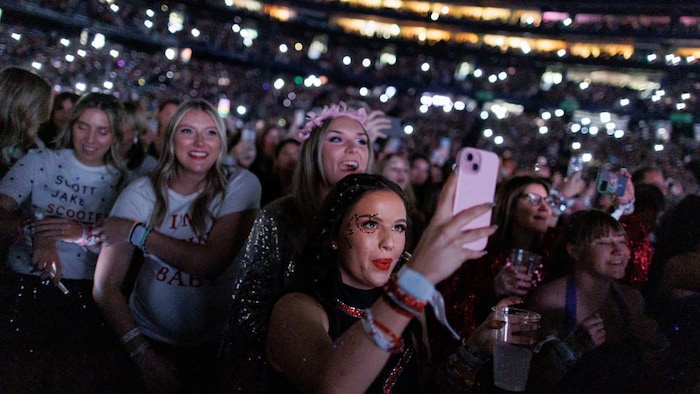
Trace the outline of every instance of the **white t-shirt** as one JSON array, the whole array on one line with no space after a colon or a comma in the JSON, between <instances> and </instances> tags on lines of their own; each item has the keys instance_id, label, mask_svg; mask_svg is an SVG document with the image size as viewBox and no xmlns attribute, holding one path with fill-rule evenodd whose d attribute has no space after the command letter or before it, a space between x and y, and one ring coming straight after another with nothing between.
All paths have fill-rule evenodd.
<instances>
[{"instance_id":1,"label":"white t-shirt","mask_svg":"<svg viewBox=\"0 0 700 394\"><path fill-rule=\"evenodd\" d=\"M163 342L178 345L215 344L220 338L227 312L236 269L235 264L230 264L228 268L213 280L197 277L174 267L156 256L146 252L146 259L137 277L135 287L130 299L130 309L141 331L150 337ZM225 197L220 207L215 200L210 206L210 211L217 218L236 212L259 208L261 187L255 175L245 170L237 170L229 176ZM151 181L144 177L133 181L120 195L110 215L147 223L155 206L155 195ZM190 225L189 218L191 206L199 193L183 196L169 189L168 193L169 209L162 224L153 230L167 236L199 244L206 243L206 239L197 236ZM213 223L211 219L207 225L207 233L211 230ZM199 256L192 255L193 260Z\"/></svg>"},{"instance_id":2,"label":"white t-shirt","mask_svg":"<svg viewBox=\"0 0 700 394\"><path fill-rule=\"evenodd\" d=\"M0 181L0 192L12 198L26 211L23 215L33 219L38 212L47 217L64 217L91 225L106 217L118 194L119 172L112 167L104 166L92 167L84 165L77 160L72 149L54 151L46 149L33 149L21 158ZM73 243L58 241L56 245L64 278L93 280L97 255ZM23 241L14 243L10 248L8 255L8 264L16 273L32 274L31 254L32 248Z\"/></svg>"}]
</instances>

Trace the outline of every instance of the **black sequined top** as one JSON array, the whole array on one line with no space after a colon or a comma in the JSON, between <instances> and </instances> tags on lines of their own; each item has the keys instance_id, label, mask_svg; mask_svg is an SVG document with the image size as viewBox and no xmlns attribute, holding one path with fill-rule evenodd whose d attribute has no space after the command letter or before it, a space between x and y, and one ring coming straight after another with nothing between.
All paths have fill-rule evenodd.
<instances>
[{"instance_id":1,"label":"black sequined top","mask_svg":"<svg viewBox=\"0 0 700 394\"><path fill-rule=\"evenodd\" d=\"M220 350L221 378L221 387L223 392L265 392L269 390L268 383L271 378L265 360L265 342L270 317L274 304L289 288L294 278L296 264L303 247L305 231L298 210L291 197L284 197L273 202L260 210L253 224L251 231L239 257L240 273L233 290L230 314Z\"/></svg>"}]
</instances>

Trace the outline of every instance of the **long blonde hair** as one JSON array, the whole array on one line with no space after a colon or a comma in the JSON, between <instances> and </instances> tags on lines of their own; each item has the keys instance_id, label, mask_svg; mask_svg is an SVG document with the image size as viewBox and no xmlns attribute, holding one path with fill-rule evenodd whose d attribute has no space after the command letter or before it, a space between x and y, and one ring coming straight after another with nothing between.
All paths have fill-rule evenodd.
<instances>
[{"instance_id":1,"label":"long blonde hair","mask_svg":"<svg viewBox=\"0 0 700 394\"><path fill-rule=\"evenodd\" d=\"M175 181L179 164L175 152L175 131L186 113L192 110L199 110L208 114L214 120L221 143L216 162L209 170L206 175L206 183L203 191L195 200L190 211L193 229L198 236L205 236L207 229L207 220L213 216L209 209L210 204L218 198L220 204L223 199L227 182L227 174L223 164L223 160L227 153L226 148L226 129L223 121L212 104L205 100L197 99L180 104L171 119L166 129L162 154L156 168L150 176L156 194L156 203L149 222L150 226L161 225L169 209L168 192L171 182Z\"/></svg>"},{"instance_id":2,"label":"long blonde hair","mask_svg":"<svg viewBox=\"0 0 700 394\"><path fill-rule=\"evenodd\" d=\"M50 118L52 102L51 84L43 78L23 68L11 66L0 70L0 149L14 146L25 152L34 145L41 124L47 122Z\"/></svg>"}]
</instances>

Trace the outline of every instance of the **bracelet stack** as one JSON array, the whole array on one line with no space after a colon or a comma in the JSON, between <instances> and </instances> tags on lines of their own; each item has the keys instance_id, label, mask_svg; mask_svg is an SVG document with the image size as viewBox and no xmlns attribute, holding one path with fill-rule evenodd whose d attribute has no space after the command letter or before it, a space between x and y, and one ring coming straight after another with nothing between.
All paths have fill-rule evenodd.
<instances>
[{"instance_id":1,"label":"bracelet stack","mask_svg":"<svg viewBox=\"0 0 700 394\"><path fill-rule=\"evenodd\" d=\"M153 228L145 225L139 222L134 222L129 234L128 239L130 244L139 248L145 251L145 245L148 237L153 230Z\"/></svg>"},{"instance_id":2,"label":"bracelet stack","mask_svg":"<svg viewBox=\"0 0 700 394\"><path fill-rule=\"evenodd\" d=\"M140 331L137 326L131 330L124 335L120 339L120 343L125 346L137 337L141 335ZM129 357L133 359L138 356L145 352L145 351L151 347L150 343L148 341L144 341L136 347L129 353Z\"/></svg>"},{"instance_id":3,"label":"bracelet stack","mask_svg":"<svg viewBox=\"0 0 700 394\"><path fill-rule=\"evenodd\" d=\"M418 317L423 313L428 301L424 300L418 300L400 287L396 275L392 275L390 279L385 286L383 296L384 298L395 311L407 317Z\"/></svg>"},{"instance_id":4,"label":"bracelet stack","mask_svg":"<svg viewBox=\"0 0 700 394\"><path fill-rule=\"evenodd\" d=\"M406 317L412 318L421 316L424 312L425 308L428 303L432 305L436 318L445 326L455 339L460 339L459 335L454 331L447 320L443 297L430 281L418 272L404 265L397 274L392 276L384 287L383 297L392 310ZM362 317L362 325L369 338L382 350L395 352L403 350L403 341L394 333L382 324L374 320L369 309L366 309Z\"/></svg>"},{"instance_id":5,"label":"bracelet stack","mask_svg":"<svg viewBox=\"0 0 700 394\"><path fill-rule=\"evenodd\" d=\"M430 303L433 308L436 318L445 326L455 339L460 339L460 337L449 324L444 305L444 300L441 294L428 279L418 272L412 269L407 266L403 266L396 275L395 284L394 288L391 279L385 290L388 298L396 305L395 310L399 308L416 316L420 315L423 311L426 304Z\"/></svg>"}]
</instances>

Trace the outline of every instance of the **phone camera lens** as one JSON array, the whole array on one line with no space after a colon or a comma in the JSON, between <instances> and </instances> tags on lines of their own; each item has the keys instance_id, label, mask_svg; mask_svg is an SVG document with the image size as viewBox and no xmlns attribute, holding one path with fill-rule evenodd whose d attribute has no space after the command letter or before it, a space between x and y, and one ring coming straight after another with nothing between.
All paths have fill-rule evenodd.
<instances>
[{"instance_id":1,"label":"phone camera lens","mask_svg":"<svg viewBox=\"0 0 700 394\"><path fill-rule=\"evenodd\" d=\"M468 161L472 161L474 159L473 154L469 153L468 155L467 153L467 159Z\"/></svg>"},{"instance_id":2,"label":"phone camera lens","mask_svg":"<svg viewBox=\"0 0 700 394\"><path fill-rule=\"evenodd\" d=\"M475 162L472 166L473 171L478 171L479 167L480 166L476 163Z\"/></svg>"}]
</instances>

